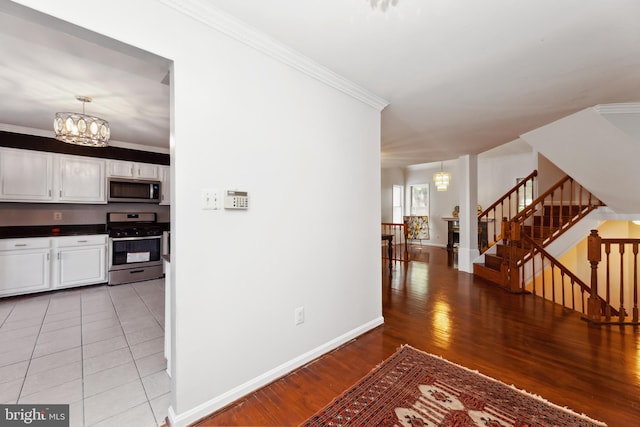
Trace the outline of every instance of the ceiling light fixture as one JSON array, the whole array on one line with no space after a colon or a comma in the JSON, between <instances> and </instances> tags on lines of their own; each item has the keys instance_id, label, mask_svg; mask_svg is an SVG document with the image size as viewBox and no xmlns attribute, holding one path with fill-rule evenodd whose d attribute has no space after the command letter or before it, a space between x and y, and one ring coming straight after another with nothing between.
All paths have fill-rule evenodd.
<instances>
[{"instance_id":1,"label":"ceiling light fixture","mask_svg":"<svg viewBox=\"0 0 640 427\"><path fill-rule=\"evenodd\" d=\"M437 191L447 191L450 182L451 174L443 172L443 163L441 160L441 171L433 175L433 179L436 186Z\"/></svg>"},{"instance_id":2,"label":"ceiling light fixture","mask_svg":"<svg viewBox=\"0 0 640 427\"><path fill-rule=\"evenodd\" d=\"M54 124L55 138L66 143L85 146L98 147L107 147L110 136L110 130L109 123L102 119L92 116L85 115L85 103L90 103L93 98L85 96L76 96L76 99L83 103L82 114L69 112L59 112L55 114Z\"/></svg>"},{"instance_id":3,"label":"ceiling light fixture","mask_svg":"<svg viewBox=\"0 0 640 427\"><path fill-rule=\"evenodd\" d=\"M382 12L385 12L389 7L390 6L395 6L398 4L399 0L366 0L370 5L373 10L380 8Z\"/></svg>"}]
</instances>

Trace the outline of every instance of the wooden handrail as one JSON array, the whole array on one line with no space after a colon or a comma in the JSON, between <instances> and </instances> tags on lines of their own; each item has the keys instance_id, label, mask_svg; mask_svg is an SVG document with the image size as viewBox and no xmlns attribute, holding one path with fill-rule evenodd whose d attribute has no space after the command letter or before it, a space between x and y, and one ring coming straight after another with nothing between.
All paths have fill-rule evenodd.
<instances>
[{"instance_id":1,"label":"wooden handrail","mask_svg":"<svg viewBox=\"0 0 640 427\"><path fill-rule=\"evenodd\" d=\"M522 229L528 219L535 215L536 212L542 212L546 206L551 209L558 208L558 215L557 222L555 222L555 215L550 216L550 224L544 224L541 220L539 225L533 224L531 230L533 234L538 233L545 247L552 241L556 239L572 226L576 222L596 208L605 204L596 198L585 188L579 184L575 183L571 176L566 175L537 198L528 206L512 218L511 222L515 222ZM570 200L564 200L564 185L569 183L569 194ZM565 222L562 210L566 207L569 208L570 213L569 217ZM588 200L583 204L583 193L585 190L588 195ZM580 196L578 201L573 200L576 190ZM559 198L556 200L554 196L559 189ZM577 202L577 209L574 210L574 202Z\"/></svg>"},{"instance_id":2,"label":"wooden handrail","mask_svg":"<svg viewBox=\"0 0 640 427\"><path fill-rule=\"evenodd\" d=\"M518 279L519 269L529 258L529 252L523 247L522 236L527 236L536 241L541 247L545 247L559 237L578 221L603 203L592 195L589 191L577 183L569 176L565 176L510 220L506 217L503 221L501 233L508 257L503 258L502 275L503 285L513 292L524 292L522 284ZM568 197L565 193L565 186L569 186ZM586 203L583 201L586 193Z\"/></svg>"},{"instance_id":3,"label":"wooden handrail","mask_svg":"<svg viewBox=\"0 0 640 427\"><path fill-rule=\"evenodd\" d=\"M502 201L506 199L520 188L526 185L526 181L533 180L537 175L537 170L535 170L524 179L523 179L513 187L509 190L488 208L483 211L479 216L487 216L490 211L496 207L501 204Z\"/></svg>"},{"instance_id":4,"label":"wooden handrail","mask_svg":"<svg viewBox=\"0 0 640 427\"><path fill-rule=\"evenodd\" d=\"M535 206L544 202L549 196L554 194L557 189L562 188L565 182L569 181L573 182L573 179L567 175L562 178L547 190L536 198L529 206L533 208ZM520 220L528 217L532 215L535 211L528 209L524 209L512 218L514 220Z\"/></svg>"},{"instance_id":5,"label":"wooden handrail","mask_svg":"<svg viewBox=\"0 0 640 427\"><path fill-rule=\"evenodd\" d=\"M580 289L581 293L593 297L591 286L588 285L548 252L536 241L527 235L522 235L522 240L530 247L527 259L522 259L518 262L523 266L528 262L530 262L532 273L531 277L533 281L533 294L536 295L535 279L536 275L534 259L536 255L541 255L541 275L544 275L544 260L546 259L551 265L559 270L562 278L568 277L572 285L577 285ZM599 301L599 306L598 311L603 314L608 311L615 315L618 315L618 311L610 305L608 301L598 295L595 295ZM525 268L521 268L522 288L526 286L526 279ZM551 283L552 289L552 301L555 302L555 279ZM587 315L585 300L583 297L581 313ZM542 281L542 296L546 298L545 291L545 282L543 276ZM562 289L563 301L562 305L566 307L564 299L564 289ZM575 309L575 303L570 308ZM564 285L564 281L560 285Z\"/></svg>"},{"instance_id":6,"label":"wooden handrail","mask_svg":"<svg viewBox=\"0 0 640 427\"><path fill-rule=\"evenodd\" d=\"M511 197L515 194L515 201L516 205L513 209L517 214L520 191L523 190L526 200L526 186L531 181L531 197L533 200L533 184L538 172L535 170L509 190L495 202L478 215L478 229L481 229L483 221L486 223L487 231L487 241L478 240L480 253L483 253L502 239L502 234L500 229L499 220L506 216L507 220L512 218L512 202ZM493 221L489 221L492 217Z\"/></svg>"}]
</instances>

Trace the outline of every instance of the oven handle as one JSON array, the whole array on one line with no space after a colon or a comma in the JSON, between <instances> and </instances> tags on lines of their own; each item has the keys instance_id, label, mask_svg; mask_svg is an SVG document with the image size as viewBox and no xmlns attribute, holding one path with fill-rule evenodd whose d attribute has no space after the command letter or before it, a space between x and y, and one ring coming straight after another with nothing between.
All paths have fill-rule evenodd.
<instances>
[{"instance_id":1,"label":"oven handle","mask_svg":"<svg viewBox=\"0 0 640 427\"><path fill-rule=\"evenodd\" d=\"M156 239L160 239L162 238L161 234L160 236L143 236L127 237L119 238L115 237L109 239L115 241L122 241L141 240Z\"/></svg>"}]
</instances>

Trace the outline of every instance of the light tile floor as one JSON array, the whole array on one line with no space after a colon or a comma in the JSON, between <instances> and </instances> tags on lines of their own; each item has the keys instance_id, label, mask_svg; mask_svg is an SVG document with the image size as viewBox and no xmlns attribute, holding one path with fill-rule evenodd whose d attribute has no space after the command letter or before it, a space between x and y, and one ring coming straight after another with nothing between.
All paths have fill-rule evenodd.
<instances>
[{"instance_id":1,"label":"light tile floor","mask_svg":"<svg viewBox=\"0 0 640 427\"><path fill-rule=\"evenodd\" d=\"M0 402L5 404L26 403L53 404L70 403L70 426L158 426L163 424L170 401L170 379L166 372L166 362L164 358L164 280L160 279L110 287L105 285L86 287L22 297L0 299Z\"/></svg>"}]
</instances>

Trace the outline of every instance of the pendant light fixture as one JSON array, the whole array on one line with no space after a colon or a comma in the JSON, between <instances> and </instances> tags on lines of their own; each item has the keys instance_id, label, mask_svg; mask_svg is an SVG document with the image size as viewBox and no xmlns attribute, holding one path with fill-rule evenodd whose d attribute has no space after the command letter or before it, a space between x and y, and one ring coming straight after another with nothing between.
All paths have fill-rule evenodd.
<instances>
[{"instance_id":1,"label":"pendant light fixture","mask_svg":"<svg viewBox=\"0 0 640 427\"><path fill-rule=\"evenodd\" d=\"M69 112L59 112L55 114L54 124L55 138L66 143L85 146L96 147L107 147L110 136L110 132L109 123L102 119L92 116L85 115L85 103L90 103L93 98L85 96L76 96L76 99L83 103L82 114Z\"/></svg>"},{"instance_id":2,"label":"pendant light fixture","mask_svg":"<svg viewBox=\"0 0 640 427\"><path fill-rule=\"evenodd\" d=\"M451 174L443 171L443 163L441 160L441 171L433 175L433 178L437 191L447 191L448 186L450 182Z\"/></svg>"}]
</instances>

